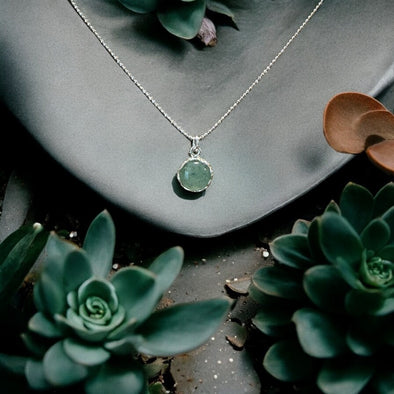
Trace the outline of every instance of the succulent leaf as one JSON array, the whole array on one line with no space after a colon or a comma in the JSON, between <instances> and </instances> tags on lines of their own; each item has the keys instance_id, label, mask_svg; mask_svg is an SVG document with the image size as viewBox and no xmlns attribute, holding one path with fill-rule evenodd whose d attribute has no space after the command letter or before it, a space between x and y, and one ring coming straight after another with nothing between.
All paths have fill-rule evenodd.
<instances>
[{"instance_id":1,"label":"succulent leaf","mask_svg":"<svg viewBox=\"0 0 394 394\"><path fill-rule=\"evenodd\" d=\"M374 371L374 366L370 359L358 357L345 358L326 361L319 373L317 380L318 387L326 394L336 394L340 393L355 394L359 393L366 385L371 378Z\"/></svg>"},{"instance_id":2,"label":"succulent leaf","mask_svg":"<svg viewBox=\"0 0 394 394\"><path fill-rule=\"evenodd\" d=\"M345 260L348 264L353 266L360 261L363 248L360 237L354 229L345 218L337 214L330 212L328 212L321 217L320 225L321 245L323 251L327 259L332 263L336 263L339 258Z\"/></svg>"},{"instance_id":3,"label":"succulent leaf","mask_svg":"<svg viewBox=\"0 0 394 394\"><path fill-rule=\"evenodd\" d=\"M156 276L156 286L159 296L165 293L171 285L180 272L183 263L184 255L183 249L179 247L173 247L168 250L157 257L154 261L149 267L149 271L153 272Z\"/></svg>"},{"instance_id":4,"label":"succulent leaf","mask_svg":"<svg viewBox=\"0 0 394 394\"><path fill-rule=\"evenodd\" d=\"M270 249L273 257L283 264L296 268L300 268L300 269L311 266L312 263L310 253L307 236L299 234L287 234L289 235L284 235L277 238L270 244Z\"/></svg>"},{"instance_id":5,"label":"succulent leaf","mask_svg":"<svg viewBox=\"0 0 394 394\"><path fill-rule=\"evenodd\" d=\"M88 394L113 393L122 394L146 394L147 392L146 378L142 367L136 363L132 362L123 362L122 364L118 363L106 363L94 377L88 380L85 384L85 392Z\"/></svg>"},{"instance_id":6,"label":"succulent leaf","mask_svg":"<svg viewBox=\"0 0 394 394\"><path fill-rule=\"evenodd\" d=\"M302 300L306 298L302 285L302 274L297 270L291 270L284 267L263 267L256 272L252 279L253 285L265 293L269 295L280 297L292 300Z\"/></svg>"},{"instance_id":7,"label":"succulent leaf","mask_svg":"<svg viewBox=\"0 0 394 394\"><path fill-rule=\"evenodd\" d=\"M287 347L290 343L314 362L317 374L317 384L321 391L328 394L371 392L385 394L393 392L393 354L394 336L393 332L394 314L394 183L384 186L373 198L369 191L358 185L348 183L341 196L340 207L331 201L322 215L313 219L307 226L300 221L294 225L291 235L278 237L274 257L280 264L258 270L252 278L249 294L259 303L260 309L253 320L254 325L267 335L283 339L270 347L264 359L264 366L269 373L281 380L288 381L299 381L298 373L292 374L299 366L289 355L292 349ZM294 244L294 251L289 251L289 245L280 241L290 236L306 236L308 243L304 250L309 250L310 266L284 265L285 256L299 253L299 247ZM300 283L303 287L304 298L298 298L287 288L296 289ZM285 311L294 311L292 318L294 325L287 325ZM305 374L304 379L316 380L316 376ZM296 333L298 341L293 340Z\"/></svg>"},{"instance_id":8,"label":"succulent leaf","mask_svg":"<svg viewBox=\"0 0 394 394\"><path fill-rule=\"evenodd\" d=\"M374 291L366 291L357 289L353 289L347 294L345 302L347 311L353 315L377 315L383 307L384 303L384 297L382 293L378 290Z\"/></svg>"},{"instance_id":9,"label":"succulent leaf","mask_svg":"<svg viewBox=\"0 0 394 394\"><path fill-rule=\"evenodd\" d=\"M207 3L207 7L210 11L224 15L231 19L234 24L235 22L235 16L232 10L227 6L221 2L213 0L208 0Z\"/></svg>"},{"instance_id":10,"label":"succulent leaf","mask_svg":"<svg viewBox=\"0 0 394 394\"><path fill-rule=\"evenodd\" d=\"M71 359L76 363L87 366L92 366L99 365L103 363L109 359L110 353L101 346L91 344L79 341L73 338L66 338L63 342L64 351L67 355Z\"/></svg>"},{"instance_id":11,"label":"succulent leaf","mask_svg":"<svg viewBox=\"0 0 394 394\"><path fill-rule=\"evenodd\" d=\"M115 228L111 217L107 211L104 211L96 217L92 222L89 227L83 244L83 248L86 252L91 263L93 272L98 278L105 278L109 273L111 269L115 244Z\"/></svg>"},{"instance_id":12,"label":"succulent leaf","mask_svg":"<svg viewBox=\"0 0 394 394\"><path fill-rule=\"evenodd\" d=\"M26 364L25 371L25 375L30 387L35 390L47 390L52 387L46 378L45 375L42 361L38 361L33 359L29 359Z\"/></svg>"},{"instance_id":13,"label":"succulent leaf","mask_svg":"<svg viewBox=\"0 0 394 394\"><path fill-rule=\"evenodd\" d=\"M53 321L49 319L41 312L38 312L29 320L28 325L29 330L33 332L48 338L58 338L62 336L62 331L57 327Z\"/></svg>"},{"instance_id":14,"label":"succulent leaf","mask_svg":"<svg viewBox=\"0 0 394 394\"><path fill-rule=\"evenodd\" d=\"M388 242L390 238L391 231L389 226L384 220L380 219L375 219L368 223L368 224L364 229L361 234L361 240L365 249L369 250L373 250L375 253L381 250Z\"/></svg>"},{"instance_id":15,"label":"succulent leaf","mask_svg":"<svg viewBox=\"0 0 394 394\"><path fill-rule=\"evenodd\" d=\"M15 356L3 354L0 353L0 369L5 369L10 372L16 374L23 374L25 369L28 358L20 356Z\"/></svg>"},{"instance_id":16,"label":"succulent leaf","mask_svg":"<svg viewBox=\"0 0 394 394\"><path fill-rule=\"evenodd\" d=\"M311 308L303 308L298 310L297 310L293 316L293 320L296 326L296 330L300 344L304 351L309 355L318 358L331 358L345 353L347 350L345 330L343 326L331 316Z\"/></svg>"},{"instance_id":17,"label":"succulent leaf","mask_svg":"<svg viewBox=\"0 0 394 394\"><path fill-rule=\"evenodd\" d=\"M382 334L384 331L385 319L375 317L371 317L368 319L362 318L354 320L348 331L346 339L349 348L356 354L362 356L370 356L376 352L380 348L383 343L384 338Z\"/></svg>"},{"instance_id":18,"label":"succulent leaf","mask_svg":"<svg viewBox=\"0 0 394 394\"><path fill-rule=\"evenodd\" d=\"M43 359L43 365L45 378L54 386L66 386L80 382L88 376L88 369L83 365L73 362L67 355L64 350L62 340L56 343L48 350Z\"/></svg>"},{"instance_id":19,"label":"succulent leaf","mask_svg":"<svg viewBox=\"0 0 394 394\"><path fill-rule=\"evenodd\" d=\"M312 257L312 261L316 264L316 263L320 264L324 264L328 263L327 259L323 252L321 245L320 238L321 236L320 231L320 226L321 218L315 218L311 223L307 236L309 245L310 253Z\"/></svg>"},{"instance_id":20,"label":"succulent leaf","mask_svg":"<svg viewBox=\"0 0 394 394\"><path fill-rule=\"evenodd\" d=\"M164 356L172 355L187 352L201 345L207 341L212 334L216 331L228 312L230 305L230 300L222 298L196 302L192 304L179 304L156 312L142 325L137 328L136 333L142 336L142 342L137 344L137 350L141 353L149 355Z\"/></svg>"},{"instance_id":21,"label":"succulent leaf","mask_svg":"<svg viewBox=\"0 0 394 394\"><path fill-rule=\"evenodd\" d=\"M307 235L309 230L310 222L302 219L298 219L293 225L291 233L294 234L303 235Z\"/></svg>"},{"instance_id":22,"label":"succulent leaf","mask_svg":"<svg viewBox=\"0 0 394 394\"><path fill-rule=\"evenodd\" d=\"M291 324L291 319L294 312L294 309L290 307L280 309L276 308L268 309L269 308L260 309L253 319L252 318L252 323L262 332L267 335L274 336L282 336L285 334L289 333L289 327Z\"/></svg>"},{"instance_id":23,"label":"succulent leaf","mask_svg":"<svg viewBox=\"0 0 394 394\"><path fill-rule=\"evenodd\" d=\"M378 217L382 215L390 208L394 205L394 182L390 182L383 187L375 194L374 200L373 217Z\"/></svg>"},{"instance_id":24,"label":"succulent leaf","mask_svg":"<svg viewBox=\"0 0 394 394\"><path fill-rule=\"evenodd\" d=\"M330 201L326 208L324 212L331 212L339 214L341 214L341 210L338 204L334 201Z\"/></svg>"},{"instance_id":25,"label":"succulent leaf","mask_svg":"<svg viewBox=\"0 0 394 394\"><path fill-rule=\"evenodd\" d=\"M389 242L392 243L394 243L394 206L393 206L384 213L381 217L389 226L391 231L391 234Z\"/></svg>"},{"instance_id":26,"label":"succulent leaf","mask_svg":"<svg viewBox=\"0 0 394 394\"><path fill-rule=\"evenodd\" d=\"M316 368L316 360L306 354L296 340L282 340L271 346L265 355L263 362L264 367L271 375L280 380L290 382L294 382L301 381L314 375Z\"/></svg>"},{"instance_id":27,"label":"succulent leaf","mask_svg":"<svg viewBox=\"0 0 394 394\"><path fill-rule=\"evenodd\" d=\"M63 279L64 291L67 293L76 289L85 281L90 278L93 274L91 266L88 258L86 254L83 250L73 250L67 257L65 262Z\"/></svg>"},{"instance_id":28,"label":"succulent leaf","mask_svg":"<svg viewBox=\"0 0 394 394\"><path fill-rule=\"evenodd\" d=\"M122 4L127 8L134 12L143 14L152 12L156 10L159 4L159 0L119 0L121 4Z\"/></svg>"},{"instance_id":29,"label":"succulent leaf","mask_svg":"<svg viewBox=\"0 0 394 394\"><path fill-rule=\"evenodd\" d=\"M0 298L2 301L0 305L0 310L9 303L11 298L16 292L41 252L47 242L48 234L40 224L36 224L24 226L8 236L0 245Z\"/></svg>"},{"instance_id":30,"label":"succulent leaf","mask_svg":"<svg viewBox=\"0 0 394 394\"><path fill-rule=\"evenodd\" d=\"M349 290L349 287L335 267L328 265L317 265L307 270L304 275L303 280L303 284L305 292L314 304L326 311L341 313L345 312L345 299L346 295ZM329 298L326 294L330 294Z\"/></svg>"},{"instance_id":31,"label":"succulent leaf","mask_svg":"<svg viewBox=\"0 0 394 394\"><path fill-rule=\"evenodd\" d=\"M40 286L38 287L39 293L40 305L43 309L41 311L48 314L53 315L59 313L64 313L66 306L66 296L61 285L59 287L59 282L54 281L50 275L46 272L42 272L40 279Z\"/></svg>"},{"instance_id":32,"label":"succulent leaf","mask_svg":"<svg viewBox=\"0 0 394 394\"><path fill-rule=\"evenodd\" d=\"M348 183L341 194L339 206L341 210L342 216L348 220L348 221L359 234L372 218L373 208L373 196L366 188L360 185L352 183Z\"/></svg>"},{"instance_id":33,"label":"succulent leaf","mask_svg":"<svg viewBox=\"0 0 394 394\"><path fill-rule=\"evenodd\" d=\"M193 0L195 1L183 2L185 1L164 3L158 8L157 15L159 20L165 29L169 31L172 34L185 39L190 39L196 36L200 28L206 9L206 0Z\"/></svg>"},{"instance_id":34,"label":"succulent leaf","mask_svg":"<svg viewBox=\"0 0 394 394\"><path fill-rule=\"evenodd\" d=\"M129 267L119 271L111 278L111 282L116 290L116 293L119 298L120 304L125 308L126 314L126 320L135 319L140 322L144 321L149 316L159 300L155 285L156 285L156 279L154 274L147 270L139 267Z\"/></svg>"}]
</instances>

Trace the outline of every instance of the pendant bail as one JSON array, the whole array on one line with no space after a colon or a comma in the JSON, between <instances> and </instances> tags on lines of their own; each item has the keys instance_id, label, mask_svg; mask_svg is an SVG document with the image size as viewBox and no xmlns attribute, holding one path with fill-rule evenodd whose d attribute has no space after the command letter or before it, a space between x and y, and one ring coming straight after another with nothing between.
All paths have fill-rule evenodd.
<instances>
[{"instance_id":1,"label":"pendant bail","mask_svg":"<svg viewBox=\"0 0 394 394\"><path fill-rule=\"evenodd\" d=\"M191 147L189 151L189 156L195 158L195 157L199 157L201 152L201 147L200 149L199 142L200 138L197 136L191 140Z\"/></svg>"}]
</instances>

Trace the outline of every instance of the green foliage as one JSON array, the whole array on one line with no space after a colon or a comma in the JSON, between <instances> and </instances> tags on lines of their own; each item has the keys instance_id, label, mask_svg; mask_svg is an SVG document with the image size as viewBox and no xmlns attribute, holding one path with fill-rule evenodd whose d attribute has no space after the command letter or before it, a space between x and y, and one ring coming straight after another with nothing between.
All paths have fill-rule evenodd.
<instances>
[{"instance_id":1,"label":"green foliage","mask_svg":"<svg viewBox=\"0 0 394 394\"><path fill-rule=\"evenodd\" d=\"M234 24L234 15L230 8L222 1L206 0L118 0L121 4L133 12L141 14L151 13L155 13L162 26L170 33L181 38L188 39L194 38L198 34L204 17L208 11L218 14L230 19Z\"/></svg>"},{"instance_id":2,"label":"green foliage","mask_svg":"<svg viewBox=\"0 0 394 394\"><path fill-rule=\"evenodd\" d=\"M48 233L44 229L42 225L36 223L32 225L27 225L22 227L11 234L0 244L0 292L1 308L4 309L10 302L13 296L21 284L35 262L44 247L48 237Z\"/></svg>"},{"instance_id":3,"label":"green foliage","mask_svg":"<svg viewBox=\"0 0 394 394\"><path fill-rule=\"evenodd\" d=\"M109 277L115 244L115 229L110 215L105 210L93 220L87 232L82 249L60 238L54 232L50 235L46 248L47 257L40 276L34 287L34 300L37 310L28 323L28 331L23 337L25 344L33 355L24 359L0 354L0 365L6 365L9 359L15 373L22 369L30 387L37 390L65 387L80 383L87 393L112 392L132 394L148 393L146 369L140 359L141 354L152 356L171 356L189 351L203 344L215 332L229 310L229 299L215 299L186 304L179 304L156 312L156 306L180 271L183 261L183 251L179 246L166 251L155 260L148 269L133 266L121 269Z\"/></svg>"},{"instance_id":4,"label":"green foliage","mask_svg":"<svg viewBox=\"0 0 394 394\"><path fill-rule=\"evenodd\" d=\"M278 379L289 382L314 380L321 391L328 394L355 394L361 392L388 393L393 391L394 327L394 183L385 185L374 197L366 188L350 182L342 192L339 204L331 202L322 215L310 221L299 220L294 224L291 234L280 236L271 243L271 251L278 264L258 270L253 276L250 293L261 306L252 322L260 331L277 339L265 355L263 363L266 370Z\"/></svg>"}]
</instances>

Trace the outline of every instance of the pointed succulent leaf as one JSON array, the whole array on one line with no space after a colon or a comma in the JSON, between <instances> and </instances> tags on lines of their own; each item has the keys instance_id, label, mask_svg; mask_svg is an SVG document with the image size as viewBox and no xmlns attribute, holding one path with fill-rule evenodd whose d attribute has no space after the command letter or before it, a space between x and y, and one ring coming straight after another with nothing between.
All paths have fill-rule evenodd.
<instances>
[{"instance_id":1,"label":"pointed succulent leaf","mask_svg":"<svg viewBox=\"0 0 394 394\"><path fill-rule=\"evenodd\" d=\"M319 265L312 267L305 272L303 280L303 284L305 292L315 305L324 310L331 312L338 312L343 313L345 310L345 298L346 294L350 289L348 284L344 280L338 270L334 267L330 265Z\"/></svg>"},{"instance_id":2,"label":"pointed succulent leaf","mask_svg":"<svg viewBox=\"0 0 394 394\"><path fill-rule=\"evenodd\" d=\"M389 241L390 243L394 243L394 206L393 206L384 213L381 217L389 226L391 231L391 235Z\"/></svg>"},{"instance_id":3,"label":"pointed succulent leaf","mask_svg":"<svg viewBox=\"0 0 394 394\"><path fill-rule=\"evenodd\" d=\"M0 244L0 266L7 257L11 251L18 243L22 239L28 234L30 233L32 229L30 225L26 226L23 226L19 228L15 231L8 235Z\"/></svg>"},{"instance_id":4,"label":"pointed succulent leaf","mask_svg":"<svg viewBox=\"0 0 394 394\"><path fill-rule=\"evenodd\" d=\"M339 206L336 202L332 200L326 207L324 212L333 212L339 214L341 214L341 211Z\"/></svg>"},{"instance_id":5,"label":"pointed succulent leaf","mask_svg":"<svg viewBox=\"0 0 394 394\"><path fill-rule=\"evenodd\" d=\"M25 370L26 364L28 360L28 358L20 356L17 356L5 354L0 353L0 369L4 369L14 374L23 375Z\"/></svg>"},{"instance_id":6,"label":"pointed succulent leaf","mask_svg":"<svg viewBox=\"0 0 394 394\"><path fill-rule=\"evenodd\" d=\"M385 246L389 240L391 231L389 226L383 219L378 218L371 221L364 229L361 234L361 238L364 248L377 252Z\"/></svg>"},{"instance_id":7,"label":"pointed succulent leaf","mask_svg":"<svg viewBox=\"0 0 394 394\"><path fill-rule=\"evenodd\" d=\"M75 290L85 281L90 278L93 274L90 263L85 252L81 249L70 252L65 261L64 274L64 278L63 282L65 293Z\"/></svg>"},{"instance_id":8,"label":"pointed succulent leaf","mask_svg":"<svg viewBox=\"0 0 394 394\"><path fill-rule=\"evenodd\" d=\"M300 269L304 269L311 266L312 262L309 248L307 236L298 234L287 234L277 237L270 245L270 249L273 256L279 262L288 266Z\"/></svg>"},{"instance_id":9,"label":"pointed succulent leaf","mask_svg":"<svg viewBox=\"0 0 394 394\"><path fill-rule=\"evenodd\" d=\"M109 273L111 269L115 245L115 227L111 217L108 211L103 211L93 220L89 227L83 243L83 249L86 251L90 261L94 275L100 278L105 278Z\"/></svg>"},{"instance_id":10,"label":"pointed succulent leaf","mask_svg":"<svg viewBox=\"0 0 394 394\"><path fill-rule=\"evenodd\" d=\"M50 277L45 270L41 274L38 284L39 283L40 285L38 289L40 290L39 297L43 312L46 312L52 315L59 313L63 313L66 307L66 296L61 285L60 287L58 283Z\"/></svg>"},{"instance_id":11,"label":"pointed succulent leaf","mask_svg":"<svg viewBox=\"0 0 394 394\"><path fill-rule=\"evenodd\" d=\"M273 266L275 267L264 267L255 272L252 278L253 285L261 291L269 295L280 297L292 300L304 300L306 297L302 285L302 272L285 267Z\"/></svg>"},{"instance_id":12,"label":"pointed succulent leaf","mask_svg":"<svg viewBox=\"0 0 394 394\"><path fill-rule=\"evenodd\" d=\"M381 307L374 313L379 316L387 315L393 312L394 312L394 297L389 297L391 298L385 298Z\"/></svg>"},{"instance_id":13,"label":"pointed succulent leaf","mask_svg":"<svg viewBox=\"0 0 394 394\"><path fill-rule=\"evenodd\" d=\"M90 330L84 326L83 321L79 316L69 309L67 312L67 318L62 315L55 315L55 319L56 321L62 329L66 330L66 329L70 330L76 334L80 338L85 341L93 343L103 341L107 337L110 330L108 327L103 327L101 330L96 328L94 331ZM72 314L74 317L73 319Z\"/></svg>"},{"instance_id":14,"label":"pointed succulent leaf","mask_svg":"<svg viewBox=\"0 0 394 394\"><path fill-rule=\"evenodd\" d=\"M66 338L63 342L64 351L75 363L87 366L94 366L102 364L110 358L110 353L101 346L99 345L89 344L85 342L80 341L73 338Z\"/></svg>"},{"instance_id":15,"label":"pointed succulent leaf","mask_svg":"<svg viewBox=\"0 0 394 394\"><path fill-rule=\"evenodd\" d=\"M206 9L206 0L197 0L189 2L165 2L158 10L157 15L160 22L166 30L167 30L172 34L185 39L191 39L195 37L199 31Z\"/></svg>"},{"instance_id":16,"label":"pointed succulent leaf","mask_svg":"<svg viewBox=\"0 0 394 394\"><path fill-rule=\"evenodd\" d=\"M359 268L354 264L352 265L348 263L349 262L344 259L340 257L339 257L335 263L333 265L337 268L341 275L343 279L347 282L349 286L355 289L365 290L366 288L359 278L358 273L355 268Z\"/></svg>"},{"instance_id":17,"label":"pointed succulent leaf","mask_svg":"<svg viewBox=\"0 0 394 394\"><path fill-rule=\"evenodd\" d=\"M154 11L158 8L159 0L119 0L121 4L122 4L127 8L134 12L142 14L149 13Z\"/></svg>"},{"instance_id":18,"label":"pointed succulent leaf","mask_svg":"<svg viewBox=\"0 0 394 394\"><path fill-rule=\"evenodd\" d=\"M21 334L21 338L25 346L32 354L41 359L44 355L48 347L47 341L41 337L36 335L32 335L32 334L28 332L24 332L26 333Z\"/></svg>"},{"instance_id":19,"label":"pointed succulent leaf","mask_svg":"<svg viewBox=\"0 0 394 394\"><path fill-rule=\"evenodd\" d=\"M229 18L235 23L235 16L232 10L226 5L221 2L213 0L208 0L207 3L207 9L208 9L213 12L221 14L226 16Z\"/></svg>"},{"instance_id":20,"label":"pointed succulent leaf","mask_svg":"<svg viewBox=\"0 0 394 394\"><path fill-rule=\"evenodd\" d=\"M374 204L373 217L378 217L382 215L390 208L394 205L394 182L389 182L379 190L376 194L374 198Z\"/></svg>"},{"instance_id":21,"label":"pointed succulent leaf","mask_svg":"<svg viewBox=\"0 0 394 394\"><path fill-rule=\"evenodd\" d=\"M29 320L28 325L29 330L33 332L48 338L58 338L62 336L62 332L56 325L53 320L49 320L43 313L38 312Z\"/></svg>"},{"instance_id":22,"label":"pointed succulent leaf","mask_svg":"<svg viewBox=\"0 0 394 394\"><path fill-rule=\"evenodd\" d=\"M385 320L377 317L370 316L368 319L362 318L354 320L347 333L346 340L349 347L354 353L360 356L370 356L376 352L382 344L384 338L382 334L384 332Z\"/></svg>"},{"instance_id":23,"label":"pointed succulent leaf","mask_svg":"<svg viewBox=\"0 0 394 394\"><path fill-rule=\"evenodd\" d=\"M156 274L156 287L160 297L171 285L180 272L183 264L184 253L182 248L178 247L173 247L163 253L155 259L153 263L149 266L149 270L155 274Z\"/></svg>"},{"instance_id":24,"label":"pointed succulent leaf","mask_svg":"<svg viewBox=\"0 0 394 394\"><path fill-rule=\"evenodd\" d=\"M360 233L372 218L373 208L373 196L367 189L360 185L352 183L348 183L341 194L339 206L342 214L358 233Z\"/></svg>"},{"instance_id":25,"label":"pointed succulent leaf","mask_svg":"<svg viewBox=\"0 0 394 394\"><path fill-rule=\"evenodd\" d=\"M0 307L7 305L11 298L15 293L23 281L44 247L48 237L48 233L44 230L43 225L37 224L27 226L18 230L13 234L9 235L0 245L0 299L2 300Z\"/></svg>"},{"instance_id":26,"label":"pointed succulent leaf","mask_svg":"<svg viewBox=\"0 0 394 394\"><path fill-rule=\"evenodd\" d=\"M379 257L383 258L382 259L394 262L394 244L389 244L391 245L386 245L384 248L379 251Z\"/></svg>"},{"instance_id":27,"label":"pointed succulent leaf","mask_svg":"<svg viewBox=\"0 0 394 394\"><path fill-rule=\"evenodd\" d=\"M322 250L321 243L321 236L320 232L321 224L320 226L321 219L319 216L312 221L307 235L308 239L309 247L312 258L315 264L327 264L328 262Z\"/></svg>"},{"instance_id":28,"label":"pointed succulent leaf","mask_svg":"<svg viewBox=\"0 0 394 394\"><path fill-rule=\"evenodd\" d=\"M43 359L44 374L47 380L54 386L65 386L77 383L85 379L88 374L88 369L84 366L73 362L66 354L63 347L63 342L57 342L48 350Z\"/></svg>"},{"instance_id":29,"label":"pointed succulent leaf","mask_svg":"<svg viewBox=\"0 0 394 394\"><path fill-rule=\"evenodd\" d=\"M221 298L208 300L187 304L179 304L156 312L137 329L136 334L139 334L143 337L141 343L137 344L137 350L144 354L159 356L168 356L187 352L200 346L207 341L212 334L218 329L220 324L224 319L230 307L230 300Z\"/></svg>"},{"instance_id":30,"label":"pointed succulent leaf","mask_svg":"<svg viewBox=\"0 0 394 394\"><path fill-rule=\"evenodd\" d=\"M352 289L347 295L345 300L346 308L349 313L353 315L377 315L383 307L384 303L384 297L382 293L378 290L364 291L365 290Z\"/></svg>"},{"instance_id":31,"label":"pointed succulent leaf","mask_svg":"<svg viewBox=\"0 0 394 394\"><path fill-rule=\"evenodd\" d=\"M120 304L125 308L126 314L126 320L135 319L142 322L144 320L151 314L156 305L159 300L155 285L156 285L155 275L151 272L141 267L129 267L119 271L111 278L111 282L116 290L116 293L119 299Z\"/></svg>"},{"instance_id":32,"label":"pointed succulent leaf","mask_svg":"<svg viewBox=\"0 0 394 394\"><path fill-rule=\"evenodd\" d=\"M345 338L345 331L343 326L330 315L321 312L311 308L301 308L293 316L293 320L296 326L297 335L301 346L306 353L313 357L320 358L329 358L338 356L344 353L347 349Z\"/></svg>"},{"instance_id":33,"label":"pointed succulent leaf","mask_svg":"<svg viewBox=\"0 0 394 394\"><path fill-rule=\"evenodd\" d=\"M360 261L363 248L360 237L346 219L337 214L329 212L324 214L321 218L320 225L321 246L324 254L331 263L336 263L339 258L345 260L348 264L352 266Z\"/></svg>"},{"instance_id":34,"label":"pointed succulent leaf","mask_svg":"<svg viewBox=\"0 0 394 394\"><path fill-rule=\"evenodd\" d=\"M25 369L25 376L27 380L30 387L35 390L47 390L53 387L48 381L45 376L43 365L43 361L38 361L31 359L27 361Z\"/></svg>"},{"instance_id":35,"label":"pointed succulent leaf","mask_svg":"<svg viewBox=\"0 0 394 394\"><path fill-rule=\"evenodd\" d=\"M64 264L66 258L71 251L78 249L76 245L70 242L60 238L56 233L52 232L49 237L46 247L46 257L44 265L44 271L52 280L58 284L59 288L62 288L63 282Z\"/></svg>"},{"instance_id":36,"label":"pointed succulent leaf","mask_svg":"<svg viewBox=\"0 0 394 394\"><path fill-rule=\"evenodd\" d=\"M275 308L271 309L265 308L260 309L252 320L252 323L262 332L267 335L276 337L281 336L289 332L289 328L292 322L291 319L294 312L293 308L289 307L285 309L279 309Z\"/></svg>"},{"instance_id":37,"label":"pointed succulent leaf","mask_svg":"<svg viewBox=\"0 0 394 394\"><path fill-rule=\"evenodd\" d=\"M360 392L366 385L373 375L374 369L373 361L368 358L353 357L329 360L324 363L318 375L317 382L319 388L326 394L335 394L339 393L356 394Z\"/></svg>"},{"instance_id":38,"label":"pointed succulent leaf","mask_svg":"<svg viewBox=\"0 0 394 394\"><path fill-rule=\"evenodd\" d=\"M105 342L104 347L106 349L113 354L118 355L125 355L129 356L131 354L138 354L136 349L138 344L142 342L143 340L141 335L135 335L133 332L129 335L123 336L122 338Z\"/></svg>"},{"instance_id":39,"label":"pointed succulent leaf","mask_svg":"<svg viewBox=\"0 0 394 394\"><path fill-rule=\"evenodd\" d=\"M102 394L106 393L127 394L147 394L147 389L146 378L142 366L133 362L127 362L123 362L118 364L112 363L106 363L94 377L89 379L85 384L85 392L88 394Z\"/></svg>"},{"instance_id":40,"label":"pointed succulent leaf","mask_svg":"<svg viewBox=\"0 0 394 394\"><path fill-rule=\"evenodd\" d=\"M263 362L264 368L274 377L282 381L290 382L301 381L314 375L316 368L316 360L306 354L296 340L283 340L271 346L265 355Z\"/></svg>"},{"instance_id":41,"label":"pointed succulent leaf","mask_svg":"<svg viewBox=\"0 0 394 394\"><path fill-rule=\"evenodd\" d=\"M293 225L291 233L294 234L303 235L307 235L310 224L310 222L302 219L298 219Z\"/></svg>"}]
</instances>

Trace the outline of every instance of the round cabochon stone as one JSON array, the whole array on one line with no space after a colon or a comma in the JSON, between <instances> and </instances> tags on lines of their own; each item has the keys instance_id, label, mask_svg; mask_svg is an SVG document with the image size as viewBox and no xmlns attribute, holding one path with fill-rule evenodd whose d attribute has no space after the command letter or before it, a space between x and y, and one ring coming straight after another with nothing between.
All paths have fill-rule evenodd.
<instances>
[{"instance_id":1,"label":"round cabochon stone","mask_svg":"<svg viewBox=\"0 0 394 394\"><path fill-rule=\"evenodd\" d=\"M186 190L192 192L201 192L205 190L210 184L212 180L213 176L213 172L210 164L206 161L200 158L190 158L184 162L180 168L177 173L177 178L181 186Z\"/></svg>"}]
</instances>

